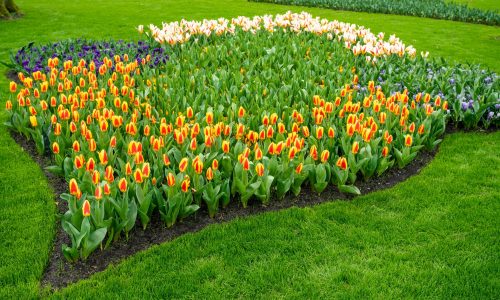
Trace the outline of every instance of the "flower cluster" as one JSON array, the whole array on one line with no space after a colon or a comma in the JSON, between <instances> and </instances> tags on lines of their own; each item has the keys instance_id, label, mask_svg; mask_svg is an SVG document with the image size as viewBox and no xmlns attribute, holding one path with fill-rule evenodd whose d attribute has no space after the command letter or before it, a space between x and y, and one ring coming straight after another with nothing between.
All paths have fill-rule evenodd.
<instances>
[{"instance_id":1,"label":"flower cluster","mask_svg":"<svg viewBox=\"0 0 500 300\"><path fill-rule=\"evenodd\" d=\"M30 74L38 71L49 72L50 70L47 64L48 60L56 58L63 61L75 61L83 60L87 62L93 61L97 68L102 64L104 57L114 58L116 55L121 60L130 61L135 60L140 64L147 60L148 67L156 67L167 62L168 56L161 47L154 46L144 41L134 42L126 42L122 40L96 41L84 39L71 39L48 44L38 45L31 44L20 49L12 57L12 66L16 71Z\"/></svg>"},{"instance_id":2,"label":"flower cluster","mask_svg":"<svg viewBox=\"0 0 500 300\"><path fill-rule=\"evenodd\" d=\"M307 32L319 35L327 35L329 39L336 39L344 42L346 48L351 49L356 56L362 54L375 58L393 54L415 56L417 51L411 46L407 46L393 34L388 41L384 41L384 33L374 35L369 29L352 24L312 17L308 12L294 13L290 11L282 15L279 14L273 17L272 15L258 16L251 18L241 16L230 20L223 18L215 20L191 21L183 20L179 22L163 23L161 28L151 24L149 28L151 36L158 42L173 45L188 42L192 37L203 36L233 34L238 30L255 34L260 31L274 32L279 31L289 31L298 34L302 32ZM138 29L141 34L144 30L144 26L140 25Z\"/></svg>"},{"instance_id":3,"label":"flower cluster","mask_svg":"<svg viewBox=\"0 0 500 300\"><path fill-rule=\"evenodd\" d=\"M371 82L366 86L366 96L357 90L358 76L354 75L335 98L326 100L316 95L295 108L281 112L251 111L242 105L232 114L225 114L209 106L193 108L177 111L163 106L159 98L139 97L139 92L160 83L161 78L152 81L137 72L137 61L126 64L106 58L98 71L82 63L79 68L71 68L68 61L64 62L66 71L51 65L49 73L35 72L32 77L19 76L24 86L19 87L12 81L10 88L14 99L6 102L13 126L19 131L31 135L38 145L43 145L47 139L57 162L52 170L61 173L69 182L69 193L62 196L68 203L69 210L63 217L63 227L72 238L72 245L62 248L69 260L87 256L107 237L111 240L129 232L135 225L137 217L146 228L153 211L157 207L168 226L196 211L205 202L212 216L238 194L243 207L253 197L267 204L274 192L282 199L289 191L298 194L304 182L320 193L330 182L344 192L360 193L353 184L358 176L366 178L382 173L396 162L403 168L424 145L434 145L437 135L443 131L446 103L427 94L418 94L415 101L405 91L389 96Z\"/></svg>"}]
</instances>

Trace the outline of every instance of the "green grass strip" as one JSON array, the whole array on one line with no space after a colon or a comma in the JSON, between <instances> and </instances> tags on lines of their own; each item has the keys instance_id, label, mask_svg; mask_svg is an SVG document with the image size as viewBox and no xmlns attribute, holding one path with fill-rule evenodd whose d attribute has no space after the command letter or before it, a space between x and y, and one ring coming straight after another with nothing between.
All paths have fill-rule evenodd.
<instances>
[{"instance_id":1,"label":"green grass strip","mask_svg":"<svg viewBox=\"0 0 500 300\"><path fill-rule=\"evenodd\" d=\"M452 2L446 2L443 0L251 0L249 1L264 2L278 4L297 5L332 9L376 13L405 15L466 22L472 23L476 23L499 26L500 24L500 15L493 11L469 7L463 4L459 4Z\"/></svg>"}]
</instances>

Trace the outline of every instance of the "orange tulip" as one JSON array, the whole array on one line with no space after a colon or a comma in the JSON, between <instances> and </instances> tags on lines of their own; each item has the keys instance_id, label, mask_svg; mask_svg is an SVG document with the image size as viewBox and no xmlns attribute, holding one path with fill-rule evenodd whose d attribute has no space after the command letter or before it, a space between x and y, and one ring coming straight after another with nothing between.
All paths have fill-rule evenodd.
<instances>
[{"instance_id":1,"label":"orange tulip","mask_svg":"<svg viewBox=\"0 0 500 300\"><path fill-rule=\"evenodd\" d=\"M419 126L418 133L419 134L421 135L424 134L425 130L424 124L422 124Z\"/></svg>"},{"instance_id":2,"label":"orange tulip","mask_svg":"<svg viewBox=\"0 0 500 300\"><path fill-rule=\"evenodd\" d=\"M89 171L89 172L94 170L95 168L95 162L93 158L90 158L87 162L86 166L86 170Z\"/></svg>"},{"instance_id":3,"label":"orange tulip","mask_svg":"<svg viewBox=\"0 0 500 300\"><path fill-rule=\"evenodd\" d=\"M143 181L143 176L141 170L137 168L134 172L134 180L138 183L142 183Z\"/></svg>"},{"instance_id":4,"label":"orange tulip","mask_svg":"<svg viewBox=\"0 0 500 300\"><path fill-rule=\"evenodd\" d=\"M188 163L188 158L184 158L180 161L179 166L179 171L183 173L187 169Z\"/></svg>"},{"instance_id":5,"label":"orange tulip","mask_svg":"<svg viewBox=\"0 0 500 300\"><path fill-rule=\"evenodd\" d=\"M415 131L415 124L416 123L412 122L409 127L409 132L412 133Z\"/></svg>"},{"instance_id":6,"label":"orange tulip","mask_svg":"<svg viewBox=\"0 0 500 300\"><path fill-rule=\"evenodd\" d=\"M328 161L330 154L329 150L323 150L321 154L321 161L322 163L326 163Z\"/></svg>"},{"instance_id":7,"label":"orange tulip","mask_svg":"<svg viewBox=\"0 0 500 300\"><path fill-rule=\"evenodd\" d=\"M243 167L244 170L248 171L250 167L249 166L249 162L248 158L244 157L241 163Z\"/></svg>"},{"instance_id":8,"label":"orange tulip","mask_svg":"<svg viewBox=\"0 0 500 300\"><path fill-rule=\"evenodd\" d=\"M184 116L180 115L182 116L179 116L176 118L176 122L175 123L178 128L179 128L183 127L184 123Z\"/></svg>"},{"instance_id":9,"label":"orange tulip","mask_svg":"<svg viewBox=\"0 0 500 300\"><path fill-rule=\"evenodd\" d=\"M79 188L77 183L75 179L73 177L71 180L70 178L69 186L70 194L76 196L78 194Z\"/></svg>"},{"instance_id":10,"label":"orange tulip","mask_svg":"<svg viewBox=\"0 0 500 300\"><path fill-rule=\"evenodd\" d=\"M173 186L175 185L175 176L171 173L170 172L167 176L167 182L168 186L172 187Z\"/></svg>"},{"instance_id":11,"label":"orange tulip","mask_svg":"<svg viewBox=\"0 0 500 300\"><path fill-rule=\"evenodd\" d=\"M95 190L94 196L96 199L97 200L101 200L103 197L103 191L102 187L97 187Z\"/></svg>"},{"instance_id":12,"label":"orange tulip","mask_svg":"<svg viewBox=\"0 0 500 300\"><path fill-rule=\"evenodd\" d=\"M277 122L278 116L276 113L272 113L270 117L270 121L271 125L273 125Z\"/></svg>"},{"instance_id":13,"label":"orange tulip","mask_svg":"<svg viewBox=\"0 0 500 300\"><path fill-rule=\"evenodd\" d=\"M169 166L170 165L170 161L168 156L167 154L163 154L163 162L165 166Z\"/></svg>"},{"instance_id":14,"label":"orange tulip","mask_svg":"<svg viewBox=\"0 0 500 300\"><path fill-rule=\"evenodd\" d=\"M181 185L181 190L186 193L189 191L190 181L189 177L187 175L182 182Z\"/></svg>"},{"instance_id":15,"label":"orange tulip","mask_svg":"<svg viewBox=\"0 0 500 300\"><path fill-rule=\"evenodd\" d=\"M339 158L336 163L337 166L343 170L346 170L347 168L347 161L345 157L339 157Z\"/></svg>"},{"instance_id":16,"label":"orange tulip","mask_svg":"<svg viewBox=\"0 0 500 300\"><path fill-rule=\"evenodd\" d=\"M12 81L11 80L9 87L10 85L10 91L11 93L15 93L17 90L17 86L16 82Z\"/></svg>"},{"instance_id":17,"label":"orange tulip","mask_svg":"<svg viewBox=\"0 0 500 300\"><path fill-rule=\"evenodd\" d=\"M328 130L328 137L330 138L334 138L335 136L335 132L333 128L331 126Z\"/></svg>"},{"instance_id":18,"label":"orange tulip","mask_svg":"<svg viewBox=\"0 0 500 300\"><path fill-rule=\"evenodd\" d=\"M144 163L144 157L142 153L140 152L139 152L135 154L134 161L136 165L138 165Z\"/></svg>"},{"instance_id":19,"label":"orange tulip","mask_svg":"<svg viewBox=\"0 0 500 300\"><path fill-rule=\"evenodd\" d=\"M412 143L413 140L411 135L406 135L405 138L405 146L407 147L411 147Z\"/></svg>"},{"instance_id":20,"label":"orange tulip","mask_svg":"<svg viewBox=\"0 0 500 300\"><path fill-rule=\"evenodd\" d=\"M207 124L211 124L210 125L213 123L214 119L213 112L207 112L206 115L206 120Z\"/></svg>"},{"instance_id":21,"label":"orange tulip","mask_svg":"<svg viewBox=\"0 0 500 300\"><path fill-rule=\"evenodd\" d=\"M382 155L383 157L387 157L387 156L389 152L389 148L386 146L384 147L383 147L382 151Z\"/></svg>"},{"instance_id":22,"label":"orange tulip","mask_svg":"<svg viewBox=\"0 0 500 300\"><path fill-rule=\"evenodd\" d=\"M188 106L186 114L189 119L193 118L194 112L193 114L193 110L190 106L189 108Z\"/></svg>"},{"instance_id":23,"label":"orange tulip","mask_svg":"<svg viewBox=\"0 0 500 300\"><path fill-rule=\"evenodd\" d=\"M127 187L127 182L125 178L121 178L119 181L118 186L120 191L124 193L125 191L126 193Z\"/></svg>"},{"instance_id":24,"label":"orange tulip","mask_svg":"<svg viewBox=\"0 0 500 300\"><path fill-rule=\"evenodd\" d=\"M212 162L212 165L211 166L213 170L217 170L219 166L218 160L216 159L215 158Z\"/></svg>"},{"instance_id":25,"label":"orange tulip","mask_svg":"<svg viewBox=\"0 0 500 300\"><path fill-rule=\"evenodd\" d=\"M238 116L239 118L243 118L245 114L246 111L245 110L241 105L238 110Z\"/></svg>"},{"instance_id":26,"label":"orange tulip","mask_svg":"<svg viewBox=\"0 0 500 300\"><path fill-rule=\"evenodd\" d=\"M261 177L262 176L264 175L264 165L262 163L258 163L255 168L257 175Z\"/></svg>"},{"instance_id":27,"label":"orange tulip","mask_svg":"<svg viewBox=\"0 0 500 300\"><path fill-rule=\"evenodd\" d=\"M280 122L279 124L278 122L278 132L281 134L285 133L286 129L285 125L284 124Z\"/></svg>"},{"instance_id":28,"label":"orange tulip","mask_svg":"<svg viewBox=\"0 0 500 300\"><path fill-rule=\"evenodd\" d=\"M294 146L292 146L289 151L289 155L288 156L290 160L294 159L295 156L297 152L297 148Z\"/></svg>"},{"instance_id":29,"label":"orange tulip","mask_svg":"<svg viewBox=\"0 0 500 300\"><path fill-rule=\"evenodd\" d=\"M108 157L107 153L104 149L99 152L98 153L99 158L101 166L102 165L107 165L108 161Z\"/></svg>"},{"instance_id":30,"label":"orange tulip","mask_svg":"<svg viewBox=\"0 0 500 300\"><path fill-rule=\"evenodd\" d=\"M9 99L7 102L6 100L6 107L5 105L6 109L7 110L12 110L12 106L13 108L12 103Z\"/></svg>"},{"instance_id":31,"label":"orange tulip","mask_svg":"<svg viewBox=\"0 0 500 300\"><path fill-rule=\"evenodd\" d=\"M112 136L110 140L110 146L111 148L115 148L116 146L116 137L114 136Z\"/></svg>"},{"instance_id":32,"label":"orange tulip","mask_svg":"<svg viewBox=\"0 0 500 300\"><path fill-rule=\"evenodd\" d=\"M104 186L104 193L105 195L109 195L111 194L111 190L109 184L105 183Z\"/></svg>"},{"instance_id":33,"label":"orange tulip","mask_svg":"<svg viewBox=\"0 0 500 300\"><path fill-rule=\"evenodd\" d=\"M303 167L303 163L301 163L296 167L295 171L298 175L299 174L302 172Z\"/></svg>"},{"instance_id":34,"label":"orange tulip","mask_svg":"<svg viewBox=\"0 0 500 300\"><path fill-rule=\"evenodd\" d=\"M196 173L198 174L202 174L203 170L203 162L199 159L193 161L193 167Z\"/></svg>"},{"instance_id":35,"label":"orange tulip","mask_svg":"<svg viewBox=\"0 0 500 300\"><path fill-rule=\"evenodd\" d=\"M126 175L130 175L132 174L132 170L130 162L127 162L125 166L125 173Z\"/></svg>"},{"instance_id":36,"label":"orange tulip","mask_svg":"<svg viewBox=\"0 0 500 300\"><path fill-rule=\"evenodd\" d=\"M92 153L93 152L96 150L97 146L96 141L92 138L90 138L89 142L88 140L89 149ZM89 130L88 133L91 133Z\"/></svg>"},{"instance_id":37,"label":"orange tulip","mask_svg":"<svg viewBox=\"0 0 500 300\"><path fill-rule=\"evenodd\" d=\"M109 182L113 182L114 180L114 170L112 166L107 166L105 170L105 179Z\"/></svg>"},{"instance_id":38,"label":"orange tulip","mask_svg":"<svg viewBox=\"0 0 500 300\"><path fill-rule=\"evenodd\" d=\"M355 141L352 145L352 147L351 151L353 154L357 154L359 150L359 143Z\"/></svg>"},{"instance_id":39,"label":"orange tulip","mask_svg":"<svg viewBox=\"0 0 500 300\"><path fill-rule=\"evenodd\" d=\"M196 138L192 138L190 143L190 147L191 151L195 151L197 148L197 143Z\"/></svg>"},{"instance_id":40,"label":"orange tulip","mask_svg":"<svg viewBox=\"0 0 500 300\"><path fill-rule=\"evenodd\" d=\"M317 139L322 139L322 138L324 134L324 128L322 126L318 126L316 129L316 135Z\"/></svg>"},{"instance_id":41,"label":"orange tulip","mask_svg":"<svg viewBox=\"0 0 500 300\"><path fill-rule=\"evenodd\" d=\"M58 154L60 152L60 148L58 143L56 142L55 141L52 145L52 150L54 154Z\"/></svg>"},{"instance_id":42,"label":"orange tulip","mask_svg":"<svg viewBox=\"0 0 500 300\"><path fill-rule=\"evenodd\" d=\"M211 181L213 178L213 171L211 167L209 167L206 172L206 177L208 181Z\"/></svg>"},{"instance_id":43,"label":"orange tulip","mask_svg":"<svg viewBox=\"0 0 500 300\"><path fill-rule=\"evenodd\" d=\"M142 174L144 178L145 178L149 177L151 172L150 165L149 163L145 163L142 168Z\"/></svg>"},{"instance_id":44,"label":"orange tulip","mask_svg":"<svg viewBox=\"0 0 500 300\"><path fill-rule=\"evenodd\" d=\"M312 145L310 149L310 156L315 160L319 159L318 158L318 153L317 149L315 145Z\"/></svg>"},{"instance_id":45,"label":"orange tulip","mask_svg":"<svg viewBox=\"0 0 500 300\"><path fill-rule=\"evenodd\" d=\"M226 140L222 142L222 149L224 153L229 153L229 141L226 141Z\"/></svg>"},{"instance_id":46,"label":"orange tulip","mask_svg":"<svg viewBox=\"0 0 500 300\"><path fill-rule=\"evenodd\" d=\"M98 184L100 180L100 172L98 170L94 170L92 174L92 181L94 184Z\"/></svg>"},{"instance_id":47,"label":"orange tulip","mask_svg":"<svg viewBox=\"0 0 500 300\"><path fill-rule=\"evenodd\" d=\"M90 215L90 204L88 200L85 200L82 208L82 213L84 217L89 217Z\"/></svg>"},{"instance_id":48,"label":"orange tulip","mask_svg":"<svg viewBox=\"0 0 500 300\"><path fill-rule=\"evenodd\" d=\"M80 156L76 156L74 162L75 168L78 169L82 168L84 164L84 159L83 155L78 155Z\"/></svg>"}]
</instances>

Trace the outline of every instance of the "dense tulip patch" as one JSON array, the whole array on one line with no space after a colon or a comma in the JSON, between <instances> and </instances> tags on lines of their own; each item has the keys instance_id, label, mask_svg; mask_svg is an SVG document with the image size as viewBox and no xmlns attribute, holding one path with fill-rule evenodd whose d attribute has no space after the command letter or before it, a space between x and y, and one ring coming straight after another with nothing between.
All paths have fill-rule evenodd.
<instances>
[{"instance_id":1,"label":"dense tulip patch","mask_svg":"<svg viewBox=\"0 0 500 300\"><path fill-rule=\"evenodd\" d=\"M93 60L63 61L53 57L47 61L48 72L38 71L28 75L19 72L19 85L12 81L6 107L10 115L9 126L34 140L40 153L50 149L56 164L49 169L64 176L68 183L68 193L61 196L68 204L68 210L62 218L63 229L70 235L72 244L63 246L64 255L71 260L85 258L99 246L104 247L129 232L139 223L146 228L154 211L158 211L168 228L205 205L211 218L231 201L239 201L244 208L253 199L265 204L274 199L283 199L288 193L299 194L302 186L307 185L320 194L330 183L342 192L360 194L355 181L380 175L395 164L402 169L424 148L433 149L441 140L450 106L445 96L417 80L400 83L404 75L399 75L397 83L380 77L408 64L425 61L394 37L385 42L382 34L375 36L364 28L316 19L307 14L288 14L282 16L246 18L165 24L161 30L151 25L148 35L161 44L171 59L159 69L139 60L124 61L122 56L106 57L97 65ZM417 83L421 90L411 90ZM481 91L491 92L482 86Z\"/></svg>"},{"instance_id":2,"label":"dense tulip patch","mask_svg":"<svg viewBox=\"0 0 500 300\"><path fill-rule=\"evenodd\" d=\"M11 55L11 61L10 66L17 72L22 72L30 74L38 71L49 72L50 68L47 64L48 59L57 58L63 61L69 60L76 61L82 59L88 62L93 61L98 69L102 63L104 57L113 58L118 55L121 60L129 61L136 60L140 63L146 63L151 67L159 67L167 62L168 56L161 47L155 47L144 41L135 42L126 42L121 40L97 41L82 39L70 39L47 44L37 45L32 43L20 49Z\"/></svg>"}]
</instances>

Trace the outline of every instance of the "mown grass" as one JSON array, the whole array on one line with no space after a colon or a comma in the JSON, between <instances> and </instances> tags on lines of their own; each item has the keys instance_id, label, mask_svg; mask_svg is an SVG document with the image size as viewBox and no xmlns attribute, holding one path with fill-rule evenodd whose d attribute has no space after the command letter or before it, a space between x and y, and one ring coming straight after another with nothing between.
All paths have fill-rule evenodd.
<instances>
[{"instance_id":1,"label":"mown grass","mask_svg":"<svg viewBox=\"0 0 500 300\"><path fill-rule=\"evenodd\" d=\"M219 290L226 296L244 297L264 293L268 296L334 296L335 292L365 296L404 295L446 295L482 297L498 292L498 221L494 218L498 213L498 159L500 135L459 134L448 137L437 159L423 174L394 189L361 198L351 203L334 203L307 209L296 209L262 215L220 226L214 226L198 234L189 235L131 258L123 264L64 291L67 296L89 296L96 284L95 295L102 296L105 291L112 297L121 294L125 296L181 295L216 296ZM138 37L133 26L187 18L193 19L274 13L306 10L316 15L365 25L377 32L395 33L405 41L421 50L429 50L435 56L443 56L452 60L482 63L499 71L500 28L495 27L408 17L334 11L251 3L244 1L131 1L38 1L16 0L26 14L24 18L0 23L0 60L7 61L9 52L32 41L43 42L76 37L133 39ZM48 258L56 220L52 193L40 169L12 139L3 125L0 129L0 287L0 298L34 298L39 294L39 281ZM3 75L7 68L0 67L0 106L4 107L8 81ZM5 113L1 109L0 122L5 121ZM431 174L439 174L437 179L430 178Z\"/></svg>"}]
</instances>

